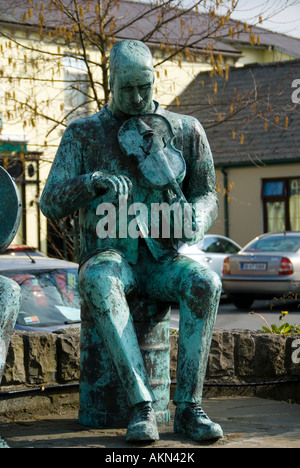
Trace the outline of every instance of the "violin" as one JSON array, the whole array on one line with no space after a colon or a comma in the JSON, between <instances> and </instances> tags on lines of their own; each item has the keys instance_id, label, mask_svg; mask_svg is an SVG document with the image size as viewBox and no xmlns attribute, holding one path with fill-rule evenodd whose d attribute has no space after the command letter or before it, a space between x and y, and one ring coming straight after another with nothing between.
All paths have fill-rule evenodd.
<instances>
[{"instance_id":1,"label":"violin","mask_svg":"<svg viewBox=\"0 0 300 468\"><path fill-rule=\"evenodd\" d=\"M125 121L121 127L118 134L118 139L120 147L125 155L135 157L138 162L138 168L147 180L156 188L164 189L168 188L172 190L181 202L185 203L185 210L188 210L189 205L180 187L179 183L184 179L186 172L186 164L181 151L175 148L173 144L175 136L169 121L165 117L158 114L144 114L144 115L133 117ZM198 231L193 208L190 213L193 231Z\"/></svg>"}]
</instances>

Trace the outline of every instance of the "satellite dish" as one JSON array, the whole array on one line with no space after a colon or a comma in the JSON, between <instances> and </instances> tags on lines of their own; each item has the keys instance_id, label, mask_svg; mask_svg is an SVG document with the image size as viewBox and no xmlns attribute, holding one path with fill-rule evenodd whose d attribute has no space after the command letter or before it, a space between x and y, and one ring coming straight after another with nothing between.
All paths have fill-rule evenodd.
<instances>
[{"instance_id":1,"label":"satellite dish","mask_svg":"<svg viewBox=\"0 0 300 468\"><path fill-rule=\"evenodd\" d=\"M5 251L7 247L11 244L17 233L20 223L22 211L22 204L20 194L16 185L12 178L2 166L0 166L0 190L1 194L0 203L0 252Z\"/></svg>"}]
</instances>

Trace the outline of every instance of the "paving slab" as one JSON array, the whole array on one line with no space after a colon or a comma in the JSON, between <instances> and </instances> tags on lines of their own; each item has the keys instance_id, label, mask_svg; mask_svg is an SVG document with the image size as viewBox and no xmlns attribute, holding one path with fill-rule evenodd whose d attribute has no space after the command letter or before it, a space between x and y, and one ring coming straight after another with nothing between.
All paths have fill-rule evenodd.
<instances>
[{"instance_id":1,"label":"paving slab","mask_svg":"<svg viewBox=\"0 0 300 468\"><path fill-rule=\"evenodd\" d=\"M160 428L160 440L151 445L139 444L128 444L125 440L126 429L95 429L81 426L78 422L76 411L28 420L9 422L0 422L0 435L11 449L16 448L99 448L104 449L102 457L115 457L119 454L146 453L148 457L154 453L159 454L164 452L199 454L199 450L210 448L300 448L300 405L277 401L258 398L239 397L235 398L214 398L204 400L203 407L212 420L221 424L224 432L224 438L214 442L196 443L173 433L174 406L171 404L171 423Z\"/></svg>"}]
</instances>

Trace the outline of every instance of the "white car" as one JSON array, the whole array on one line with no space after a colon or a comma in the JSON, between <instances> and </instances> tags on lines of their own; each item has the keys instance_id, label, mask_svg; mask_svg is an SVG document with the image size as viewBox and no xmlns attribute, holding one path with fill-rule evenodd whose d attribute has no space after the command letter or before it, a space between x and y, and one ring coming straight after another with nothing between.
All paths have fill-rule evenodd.
<instances>
[{"instance_id":1,"label":"white car","mask_svg":"<svg viewBox=\"0 0 300 468\"><path fill-rule=\"evenodd\" d=\"M222 273L224 259L229 255L238 253L242 247L232 240L224 236L210 234L204 235L204 240L194 245L183 244L178 248L179 253L195 260L198 262L207 266L214 271L221 277Z\"/></svg>"}]
</instances>

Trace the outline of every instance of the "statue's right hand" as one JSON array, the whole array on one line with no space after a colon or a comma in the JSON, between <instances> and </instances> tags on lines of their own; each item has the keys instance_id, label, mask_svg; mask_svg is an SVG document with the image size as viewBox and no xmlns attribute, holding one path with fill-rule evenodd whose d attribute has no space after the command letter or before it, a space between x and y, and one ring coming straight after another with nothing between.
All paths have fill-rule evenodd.
<instances>
[{"instance_id":1,"label":"statue's right hand","mask_svg":"<svg viewBox=\"0 0 300 468\"><path fill-rule=\"evenodd\" d=\"M132 190L132 183L128 177L121 175L106 175L101 172L96 172L92 173L91 180L91 186L96 196L104 192L110 192L111 197L112 199L117 198L122 196L128 198L131 196Z\"/></svg>"}]
</instances>

